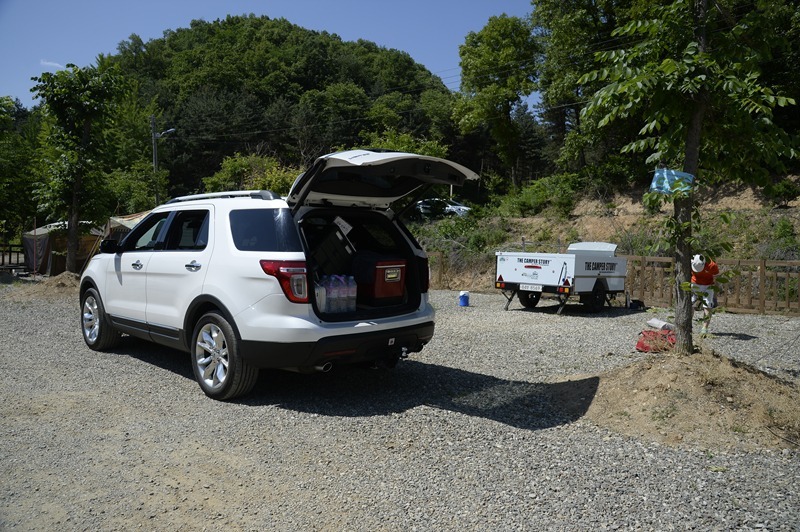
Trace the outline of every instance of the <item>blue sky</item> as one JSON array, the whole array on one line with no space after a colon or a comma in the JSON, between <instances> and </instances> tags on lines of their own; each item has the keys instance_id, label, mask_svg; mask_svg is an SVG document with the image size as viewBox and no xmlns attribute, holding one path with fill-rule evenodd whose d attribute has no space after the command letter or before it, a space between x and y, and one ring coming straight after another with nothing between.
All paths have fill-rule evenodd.
<instances>
[{"instance_id":1,"label":"blue sky","mask_svg":"<svg viewBox=\"0 0 800 532\"><path fill-rule=\"evenodd\" d=\"M442 79L453 90L458 90L460 77L458 49L468 32L481 30L491 16L504 14L523 17L531 12L531 0L200 0L0 0L0 95L18 98L27 108L35 104L30 88L35 84L30 79L69 63L85 66L94 64L98 54L115 54L118 43L135 33L145 41L162 36L165 30L186 27L195 19L210 21L230 15L252 14L285 19L304 28L338 34L344 40L366 39L384 47L402 50Z\"/></svg>"}]
</instances>

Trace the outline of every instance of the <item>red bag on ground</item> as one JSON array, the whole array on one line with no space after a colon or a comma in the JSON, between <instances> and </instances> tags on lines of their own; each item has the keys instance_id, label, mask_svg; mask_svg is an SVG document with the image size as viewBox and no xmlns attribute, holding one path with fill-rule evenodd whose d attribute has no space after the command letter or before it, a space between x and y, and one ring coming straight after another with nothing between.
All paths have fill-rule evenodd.
<instances>
[{"instance_id":1,"label":"red bag on ground","mask_svg":"<svg viewBox=\"0 0 800 532\"><path fill-rule=\"evenodd\" d=\"M661 330L644 330L640 333L639 338L636 344L636 350L642 352L661 352L670 350L674 347L676 340L675 333L671 330L659 329Z\"/></svg>"}]
</instances>

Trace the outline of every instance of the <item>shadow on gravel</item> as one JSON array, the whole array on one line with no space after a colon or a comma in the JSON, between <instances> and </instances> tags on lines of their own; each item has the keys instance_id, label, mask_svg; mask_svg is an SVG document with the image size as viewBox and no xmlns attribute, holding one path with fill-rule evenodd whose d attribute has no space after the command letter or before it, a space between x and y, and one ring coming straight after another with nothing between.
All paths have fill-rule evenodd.
<instances>
[{"instance_id":1,"label":"shadow on gravel","mask_svg":"<svg viewBox=\"0 0 800 532\"><path fill-rule=\"evenodd\" d=\"M132 337L126 336L117 347L107 353L123 356L127 356L169 371L186 378L194 381L194 377L190 363L189 354Z\"/></svg>"},{"instance_id":2,"label":"shadow on gravel","mask_svg":"<svg viewBox=\"0 0 800 532\"><path fill-rule=\"evenodd\" d=\"M558 383L535 383L507 380L457 369L412 360L400 361L396 368L371 370L357 367L340 367L328 373L300 374L277 370L262 370L257 385L251 393L234 402L254 407L272 405L289 410L329 416L352 417L379 416L402 412L424 405L492 420L523 429L535 430L571 423L584 415L596 394L599 382L597 377ZM112 353L122 356L128 356L194 381L189 358L185 353L127 336ZM197 387L198 397L205 399Z\"/></svg>"},{"instance_id":3,"label":"shadow on gravel","mask_svg":"<svg viewBox=\"0 0 800 532\"><path fill-rule=\"evenodd\" d=\"M577 302L573 303L567 303L562 310L561 316L569 316L571 315L583 317L613 317L641 313L641 310L633 310L622 307L604 307L600 312L593 312L584 305ZM526 308L519 306L515 306L513 301L507 312L536 313L550 315L556 315L558 310L559 305L551 302L538 305L533 308Z\"/></svg>"},{"instance_id":4,"label":"shadow on gravel","mask_svg":"<svg viewBox=\"0 0 800 532\"><path fill-rule=\"evenodd\" d=\"M276 371L263 371L256 387L248 397L242 398L241 403L252 406L276 405L284 409L330 416L358 417L384 415L401 412L423 405L488 419L523 429L536 430L570 423L583 416L594 398L600 380L596 377L557 383L535 383L506 380L456 369L414 361L403 361L394 370L371 370L356 368L339 368L325 374L301 375Z\"/></svg>"},{"instance_id":5,"label":"shadow on gravel","mask_svg":"<svg viewBox=\"0 0 800 532\"><path fill-rule=\"evenodd\" d=\"M713 336L722 337L729 337L736 340L744 341L748 341L760 338L759 337L750 335L742 333L729 333L713 332Z\"/></svg>"}]
</instances>

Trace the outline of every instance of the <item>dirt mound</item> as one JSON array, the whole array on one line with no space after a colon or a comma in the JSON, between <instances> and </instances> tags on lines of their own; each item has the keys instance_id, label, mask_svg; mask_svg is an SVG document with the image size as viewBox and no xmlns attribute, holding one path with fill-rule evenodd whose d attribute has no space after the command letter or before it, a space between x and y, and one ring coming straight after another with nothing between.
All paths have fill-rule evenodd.
<instances>
[{"instance_id":1,"label":"dirt mound","mask_svg":"<svg viewBox=\"0 0 800 532\"><path fill-rule=\"evenodd\" d=\"M56 276L40 278L33 280L25 280L15 283L14 289L8 293L8 298L12 301L23 301L35 299L42 299L61 298L74 295L77 299L80 278L79 275L67 272L65 272Z\"/></svg>"},{"instance_id":2,"label":"dirt mound","mask_svg":"<svg viewBox=\"0 0 800 532\"><path fill-rule=\"evenodd\" d=\"M600 376L599 389L587 413L589 419L616 432L668 444L713 449L727 448L749 450L763 448L796 448L800 443L800 392L796 384L781 381L756 369L707 351L686 356L670 354L651 357L633 365Z\"/></svg>"}]
</instances>

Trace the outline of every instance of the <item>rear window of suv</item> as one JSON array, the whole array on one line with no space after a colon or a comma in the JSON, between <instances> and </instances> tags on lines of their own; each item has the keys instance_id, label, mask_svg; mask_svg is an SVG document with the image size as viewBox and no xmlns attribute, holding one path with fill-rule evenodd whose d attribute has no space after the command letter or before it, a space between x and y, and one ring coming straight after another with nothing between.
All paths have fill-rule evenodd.
<instances>
[{"instance_id":1,"label":"rear window of suv","mask_svg":"<svg viewBox=\"0 0 800 532\"><path fill-rule=\"evenodd\" d=\"M233 242L237 249L245 251L270 251L287 252L302 251L302 247L298 233L289 209L262 209L250 209L234 210L230 212L230 223Z\"/></svg>"}]
</instances>

